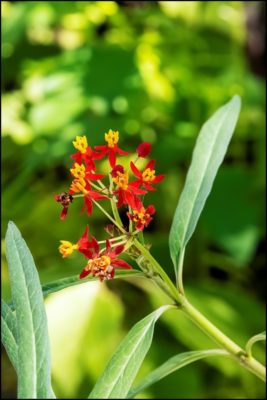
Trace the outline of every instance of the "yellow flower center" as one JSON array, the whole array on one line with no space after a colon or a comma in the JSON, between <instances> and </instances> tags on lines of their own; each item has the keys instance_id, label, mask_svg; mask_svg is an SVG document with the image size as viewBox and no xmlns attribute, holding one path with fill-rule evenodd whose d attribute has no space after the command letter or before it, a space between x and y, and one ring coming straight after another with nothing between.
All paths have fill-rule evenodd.
<instances>
[{"instance_id":1,"label":"yellow flower center","mask_svg":"<svg viewBox=\"0 0 267 400\"><path fill-rule=\"evenodd\" d=\"M72 142L74 147L79 151L84 154L86 153L86 150L88 146L87 140L86 136L76 136L76 140Z\"/></svg>"},{"instance_id":2,"label":"yellow flower center","mask_svg":"<svg viewBox=\"0 0 267 400\"><path fill-rule=\"evenodd\" d=\"M82 178L78 178L80 179L74 179L71 184L70 187L70 191L77 193L82 192L86 194L88 192L85 189L86 183L84 179Z\"/></svg>"},{"instance_id":3,"label":"yellow flower center","mask_svg":"<svg viewBox=\"0 0 267 400\"><path fill-rule=\"evenodd\" d=\"M118 143L119 139L119 132L117 131L113 131L110 129L108 133L105 133L105 139L108 144L108 147L112 148Z\"/></svg>"},{"instance_id":4,"label":"yellow flower center","mask_svg":"<svg viewBox=\"0 0 267 400\"><path fill-rule=\"evenodd\" d=\"M155 178L155 170L150 170L152 169L148 168L142 173L142 177L143 181L148 182L152 182Z\"/></svg>"},{"instance_id":5,"label":"yellow flower center","mask_svg":"<svg viewBox=\"0 0 267 400\"><path fill-rule=\"evenodd\" d=\"M123 188L121 189L126 190L128 187L128 172L122 173L118 171L117 172L117 176L112 178L114 182L119 186L117 187Z\"/></svg>"},{"instance_id":6,"label":"yellow flower center","mask_svg":"<svg viewBox=\"0 0 267 400\"><path fill-rule=\"evenodd\" d=\"M82 163L81 165L77 163L75 163L74 166L74 168L70 169L70 171L75 178L80 179L85 177L85 167Z\"/></svg>"},{"instance_id":7,"label":"yellow flower center","mask_svg":"<svg viewBox=\"0 0 267 400\"><path fill-rule=\"evenodd\" d=\"M73 245L71 242L62 240L60 241L61 245L59 247L59 252L62 254L63 258L70 256L73 252L73 251L78 249L78 245L77 244Z\"/></svg>"},{"instance_id":8,"label":"yellow flower center","mask_svg":"<svg viewBox=\"0 0 267 400\"><path fill-rule=\"evenodd\" d=\"M102 271L105 272L107 271L109 266L110 266L111 261L110 257L104 255L104 256L99 257L94 259L89 260L85 268L86 271L89 271L93 273L94 275Z\"/></svg>"},{"instance_id":9,"label":"yellow flower center","mask_svg":"<svg viewBox=\"0 0 267 400\"><path fill-rule=\"evenodd\" d=\"M146 213L146 211L144 207L143 207L139 210L141 211L135 210L133 210L133 221L137 223L138 222L142 222L140 223L145 224L150 217L150 214Z\"/></svg>"}]
</instances>

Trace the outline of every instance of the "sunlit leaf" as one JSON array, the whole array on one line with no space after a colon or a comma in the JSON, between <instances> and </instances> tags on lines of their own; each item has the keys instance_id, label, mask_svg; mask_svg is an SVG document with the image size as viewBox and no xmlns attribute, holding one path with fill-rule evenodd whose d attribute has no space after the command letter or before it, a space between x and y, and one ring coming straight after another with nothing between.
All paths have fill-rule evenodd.
<instances>
[{"instance_id":1,"label":"sunlit leaf","mask_svg":"<svg viewBox=\"0 0 267 400\"><path fill-rule=\"evenodd\" d=\"M193 154L192 161L187 176L184 188L180 197L174 216L169 238L170 251L176 274L178 273L179 263L179 259L185 247L193 233L207 198L211 190L218 169L222 162L236 125L240 109L240 100L239 96L234 96L230 101L219 109L215 113L203 126L198 137Z\"/></svg>"},{"instance_id":2,"label":"sunlit leaf","mask_svg":"<svg viewBox=\"0 0 267 400\"><path fill-rule=\"evenodd\" d=\"M151 345L154 329L154 325L163 312L172 307L167 305L168 306L163 306L150 314L135 325L120 344L106 367L103 373L97 382L88 398L125 398L138 371Z\"/></svg>"},{"instance_id":3,"label":"sunlit leaf","mask_svg":"<svg viewBox=\"0 0 267 400\"><path fill-rule=\"evenodd\" d=\"M6 237L6 252L9 270L12 295L16 312L17 326L18 362L17 360L18 384L18 398L49 398L53 397L51 386L51 370L50 351L46 316L40 282L33 258L26 244L14 223L9 222Z\"/></svg>"},{"instance_id":4,"label":"sunlit leaf","mask_svg":"<svg viewBox=\"0 0 267 400\"><path fill-rule=\"evenodd\" d=\"M171 358L159 367L153 371L143 379L135 386L130 391L127 398L134 398L136 394L137 394L156 382L160 380L179 369L180 369L189 364L196 361L210 356L221 355L229 355L226 351L218 349L212 349L210 350L196 351L192 351L179 354Z\"/></svg>"},{"instance_id":5,"label":"sunlit leaf","mask_svg":"<svg viewBox=\"0 0 267 400\"><path fill-rule=\"evenodd\" d=\"M93 276L89 276L83 279L79 279L79 275L74 275L69 277L56 280L43 285L42 286L43 296L45 297L52 293L62 290L69 287L81 284L92 281L97 281L100 279ZM144 276L143 272L134 269L130 270L124 270L120 269L122 270L117 270L114 279L134 277L140 276ZM8 304L11 310L15 309L12 301L9 301Z\"/></svg>"}]
</instances>

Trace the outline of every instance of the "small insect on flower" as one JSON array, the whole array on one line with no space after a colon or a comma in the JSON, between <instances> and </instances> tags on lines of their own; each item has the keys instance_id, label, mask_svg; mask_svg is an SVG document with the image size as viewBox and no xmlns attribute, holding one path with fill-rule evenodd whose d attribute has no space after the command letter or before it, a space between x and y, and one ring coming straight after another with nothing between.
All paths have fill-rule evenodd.
<instances>
[{"instance_id":1,"label":"small insect on flower","mask_svg":"<svg viewBox=\"0 0 267 400\"><path fill-rule=\"evenodd\" d=\"M53 198L63 206L63 209L60 216L61 219L64 220L67 214L69 205L73 202L73 197L70 193L64 192L61 193L61 194L53 196L55 197Z\"/></svg>"}]
</instances>

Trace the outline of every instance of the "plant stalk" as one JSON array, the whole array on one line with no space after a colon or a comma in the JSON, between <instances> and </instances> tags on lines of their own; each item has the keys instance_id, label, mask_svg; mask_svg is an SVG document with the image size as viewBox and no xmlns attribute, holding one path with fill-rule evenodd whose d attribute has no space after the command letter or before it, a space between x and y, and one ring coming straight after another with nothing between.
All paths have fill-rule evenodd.
<instances>
[{"instance_id":1,"label":"plant stalk","mask_svg":"<svg viewBox=\"0 0 267 400\"><path fill-rule=\"evenodd\" d=\"M238 345L222 332L188 301L182 291L181 280L179 280L180 284L178 290L175 287L169 277L147 249L136 239L134 239L133 243L141 253L151 264L155 272L159 275L158 279L152 278L155 282L171 299L175 301L177 306L207 335L215 342L229 353L233 359L234 359L242 366L251 372L265 382L266 380L266 368L254 358L250 356Z\"/></svg>"},{"instance_id":2,"label":"plant stalk","mask_svg":"<svg viewBox=\"0 0 267 400\"><path fill-rule=\"evenodd\" d=\"M265 382L266 380L266 368L254 358L247 355L245 351L222 332L214 325L201 313L184 297L181 308L188 317L213 340L220 346L229 352L236 361L248 370Z\"/></svg>"},{"instance_id":3,"label":"plant stalk","mask_svg":"<svg viewBox=\"0 0 267 400\"><path fill-rule=\"evenodd\" d=\"M164 270L147 249L136 239L135 240L134 238L133 243L136 247L141 253L150 263L152 265L153 269L159 276L161 281L162 281L160 285L159 285L159 281L158 279L154 279L157 283L161 288L161 289L165 291L171 299L175 301L175 303L179 305L180 303L180 296L175 286L169 277ZM166 289L163 289L163 285L164 287Z\"/></svg>"}]
</instances>

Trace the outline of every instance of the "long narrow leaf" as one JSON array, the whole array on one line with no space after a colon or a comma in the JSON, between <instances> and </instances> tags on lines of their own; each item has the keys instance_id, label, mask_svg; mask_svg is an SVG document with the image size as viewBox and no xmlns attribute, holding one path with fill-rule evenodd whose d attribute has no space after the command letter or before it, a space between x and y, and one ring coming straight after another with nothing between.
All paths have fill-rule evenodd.
<instances>
[{"instance_id":1,"label":"long narrow leaf","mask_svg":"<svg viewBox=\"0 0 267 400\"><path fill-rule=\"evenodd\" d=\"M217 111L203 126L198 137L194 150L190 167L186 179L185 185L179 200L175 213L170 233L169 240L170 252L177 276L179 265L179 258L193 233L207 198L210 192L219 167L222 162L236 125L241 105L239 96L234 96L231 100Z\"/></svg>"},{"instance_id":2,"label":"long narrow leaf","mask_svg":"<svg viewBox=\"0 0 267 400\"><path fill-rule=\"evenodd\" d=\"M18 398L51 398L53 394L51 387L51 367L49 342L47 324L47 320L44 305L42 292L38 274L31 254L19 231L13 222L9 222L6 237L6 252L9 270L12 296L16 312L17 328L18 359L17 363L18 383Z\"/></svg>"},{"instance_id":3,"label":"long narrow leaf","mask_svg":"<svg viewBox=\"0 0 267 400\"><path fill-rule=\"evenodd\" d=\"M86 283L86 282L99 280L99 278L91 276L80 280L79 275L74 275L69 277L56 280L43 285L42 286L43 296L45 297L52 293L59 291L66 288L80 284ZM133 269L131 270L126 270L120 269L122 270L117 270L114 279L127 278L131 277L144 276L144 273L141 271ZM12 301L10 301L6 304L8 304L11 310L14 310L14 305Z\"/></svg>"},{"instance_id":4,"label":"long narrow leaf","mask_svg":"<svg viewBox=\"0 0 267 400\"><path fill-rule=\"evenodd\" d=\"M158 381L177 370L182 368L187 365L196 361L210 356L221 355L230 355L226 351L218 349L211 350L195 351L181 353L171 358L159 367L146 376L144 379L131 389L127 397L128 398L134 398L137 394Z\"/></svg>"},{"instance_id":5,"label":"long narrow leaf","mask_svg":"<svg viewBox=\"0 0 267 400\"><path fill-rule=\"evenodd\" d=\"M51 282L42 286L43 294L45 296L49 295L49 294L66 288L72 286L88 282L88 281L92 281L99 280L99 278L97 277L90 276L84 279L80 279L78 275L75 275L70 277L57 280L58 281ZM140 271L132 269L133 270L116 270L116 272L114 278L117 279L126 277L139 276L144 276L144 274Z\"/></svg>"},{"instance_id":6,"label":"long narrow leaf","mask_svg":"<svg viewBox=\"0 0 267 400\"><path fill-rule=\"evenodd\" d=\"M5 348L9 358L16 371L17 369L18 356L17 335L17 331L16 318L9 306L1 299L1 340Z\"/></svg>"},{"instance_id":7,"label":"long narrow leaf","mask_svg":"<svg viewBox=\"0 0 267 400\"><path fill-rule=\"evenodd\" d=\"M120 344L109 362L102 375L96 384L89 396L89 398L109 399L110 398L125 398L140 367L151 345L154 329L154 325L163 312L173 306L166 306L161 307L137 323L130 331Z\"/></svg>"}]
</instances>

